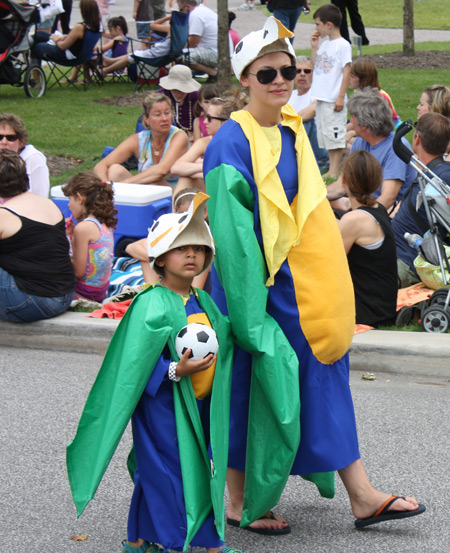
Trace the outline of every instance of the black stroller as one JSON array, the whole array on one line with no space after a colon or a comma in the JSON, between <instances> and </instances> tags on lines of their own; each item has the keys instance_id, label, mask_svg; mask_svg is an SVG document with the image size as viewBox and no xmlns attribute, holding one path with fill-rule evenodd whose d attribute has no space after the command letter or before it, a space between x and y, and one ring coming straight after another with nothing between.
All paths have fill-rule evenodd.
<instances>
[{"instance_id":1,"label":"black stroller","mask_svg":"<svg viewBox=\"0 0 450 553\"><path fill-rule=\"evenodd\" d=\"M404 162L410 164L417 172L419 176L418 181L420 192L418 198L423 204L425 211L429 229L424 235L423 240L418 248L419 255L428 263L439 268L442 275L442 283L444 287L435 291L426 305L421 309L421 320L422 328L427 332L443 333L450 329L450 288L446 288L450 283L447 276L450 271L450 263L440 234L438 224L450 235L450 186L440 178L424 164L401 142L401 138L411 130L413 126L411 120L407 120L397 129L393 144L394 151Z\"/></svg>"},{"instance_id":2,"label":"black stroller","mask_svg":"<svg viewBox=\"0 0 450 553\"><path fill-rule=\"evenodd\" d=\"M46 77L43 69L31 60L31 51L35 29L35 24L40 21L38 7L16 3L11 0L0 0L0 84L5 84L23 87L28 97L35 98L43 96L46 90Z\"/></svg>"}]
</instances>

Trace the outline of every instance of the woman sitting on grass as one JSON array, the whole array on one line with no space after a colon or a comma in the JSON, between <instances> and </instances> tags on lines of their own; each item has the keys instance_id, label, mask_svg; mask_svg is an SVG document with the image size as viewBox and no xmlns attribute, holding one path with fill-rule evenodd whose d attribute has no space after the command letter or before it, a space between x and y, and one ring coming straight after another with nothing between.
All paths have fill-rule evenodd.
<instances>
[{"instance_id":1,"label":"woman sitting on grass","mask_svg":"<svg viewBox=\"0 0 450 553\"><path fill-rule=\"evenodd\" d=\"M144 115L143 120L146 130L132 135L124 141L106 157L95 166L94 171L102 180L143 184L170 185L174 186L179 179L170 174L171 168L175 161L186 152L188 145L188 139L186 133L172 125L172 113L170 103L167 97L162 94L150 93L144 100L143 107ZM121 165L132 156L136 156L138 160L138 173L133 175Z\"/></svg>"},{"instance_id":2,"label":"woman sitting on grass","mask_svg":"<svg viewBox=\"0 0 450 553\"><path fill-rule=\"evenodd\" d=\"M349 155L344 162L342 180L349 199L352 210L344 214L338 222L347 255L355 293L356 313L356 323L374 326L382 324L392 324L396 313L398 283L396 247L390 219L385 207L374 199L371 194L378 189L383 180L381 167L378 161L369 153L363 150L358 150Z\"/></svg>"},{"instance_id":3,"label":"woman sitting on grass","mask_svg":"<svg viewBox=\"0 0 450 553\"><path fill-rule=\"evenodd\" d=\"M0 319L18 323L47 319L59 315L68 309L72 301L75 287L75 277L69 255L69 246L65 231L65 220L59 208L50 200L29 192L29 183L24 162L16 152L6 150L0 152L0 198L2 205L0 209Z\"/></svg>"}]
</instances>

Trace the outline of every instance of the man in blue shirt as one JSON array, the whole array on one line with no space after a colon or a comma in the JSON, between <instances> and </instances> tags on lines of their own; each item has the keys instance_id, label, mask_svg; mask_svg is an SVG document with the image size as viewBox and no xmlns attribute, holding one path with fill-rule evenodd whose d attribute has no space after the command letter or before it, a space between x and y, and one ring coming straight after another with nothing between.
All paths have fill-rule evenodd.
<instances>
[{"instance_id":1,"label":"man in blue shirt","mask_svg":"<svg viewBox=\"0 0 450 553\"><path fill-rule=\"evenodd\" d=\"M406 287L421 281L420 280L414 267L414 260L418 254L417 250L409 245L404 237L405 232L412 234L418 234L422 236L430 228L423 203L417 212L416 209L416 199L420 190L417 178L406 192L398 210L392 221L392 228L394 232L397 250L397 268L402 287ZM416 125L412 143L415 156L443 181L450 185L450 163L445 162L443 157L450 142L450 121L442 115L437 113L428 113L421 116ZM445 236L446 232L439 224L439 229L441 236Z\"/></svg>"},{"instance_id":2,"label":"man in blue shirt","mask_svg":"<svg viewBox=\"0 0 450 553\"><path fill-rule=\"evenodd\" d=\"M375 90L367 88L353 94L348 103L348 110L351 115L351 122L357 136L352 145L351 152L361 149L368 151L378 160L382 168L383 176L382 186L372 195L389 210L402 196L416 177L416 172L411 166L403 162L395 153L392 146L394 136L393 129L392 112L386 100ZM328 199L334 200L343 196L344 192L340 178L328 187ZM401 140L410 148L405 138Z\"/></svg>"}]
</instances>

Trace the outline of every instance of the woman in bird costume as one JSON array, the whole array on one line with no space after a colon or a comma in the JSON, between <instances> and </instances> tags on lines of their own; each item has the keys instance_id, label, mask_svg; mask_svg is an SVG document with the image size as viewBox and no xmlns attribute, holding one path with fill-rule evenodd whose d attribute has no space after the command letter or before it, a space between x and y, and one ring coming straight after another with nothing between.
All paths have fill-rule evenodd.
<instances>
[{"instance_id":1,"label":"woman in bird costume","mask_svg":"<svg viewBox=\"0 0 450 553\"><path fill-rule=\"evenodd\" d=\"M221 298L216 286L216 301L229 315L236 341L241 348L234 362L230 430L228 524L265 534L289 533L287 523L275 517L270 510L278 501L289 474L298 474L315 483L324 497L334 496L334 471L338 470L350 496L353 512L358 519L369 519L385 502L394 501L385 509L398 509L409 515L418 513L417 500L393 498L373 489L368 480L360 458L349 378L348 350L353 336L355 317L353 288L341 237L326 195L326 190L300 117L287 103L291 93L296 72L294 51L289 40L293 34L273 17L269 17L261 30L249 33L236 47L232 62L236 77L249 92L250 101L244 110L233 113L211 141L204 158L204 173L209 199L208 213L216 248L215 270L226 295Z\"/></svg>"}]
</instances>

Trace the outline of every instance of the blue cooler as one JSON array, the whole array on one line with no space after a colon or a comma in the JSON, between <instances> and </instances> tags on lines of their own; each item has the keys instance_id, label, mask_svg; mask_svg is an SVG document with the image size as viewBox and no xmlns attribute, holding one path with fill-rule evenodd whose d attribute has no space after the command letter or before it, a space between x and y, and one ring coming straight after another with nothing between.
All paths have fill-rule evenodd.
<instances>
[{"instance_id":1,"label":"blue cooler","mask_svg":"<svg viewBox=\"0 0 450 553\"><path fill-rule=\"evenodd\" d=\"M172 190L171 186L148 185L114 182L113 186L114 190L115 206L118 211L117 217L118 223L114 233L116 255L123 255L124 249L129 243L148 236L148 228L152 226L154 220L163 215L172 211ZM66 218L72 214L68 206L69 199L64 195L60 186L53 186L51 190L51 198L61 210Z\"/></svg>"}]
</instances>

